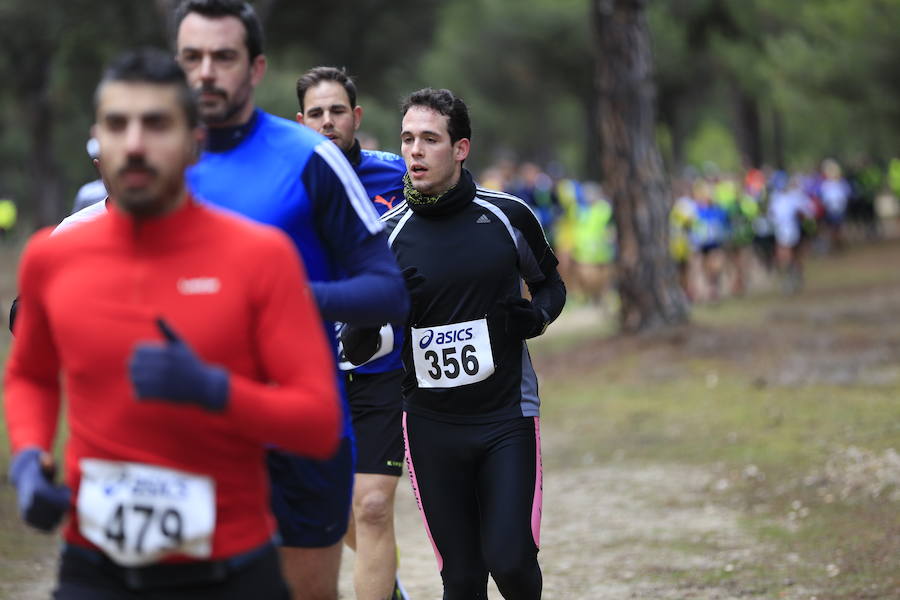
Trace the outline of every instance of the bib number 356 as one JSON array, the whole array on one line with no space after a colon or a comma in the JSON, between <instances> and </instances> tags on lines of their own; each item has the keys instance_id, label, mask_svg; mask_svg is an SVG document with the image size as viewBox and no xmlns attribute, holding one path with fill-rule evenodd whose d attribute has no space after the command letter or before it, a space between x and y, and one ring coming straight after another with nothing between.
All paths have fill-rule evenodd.
<instances>
[{"instance_id":1,"label":"bib number 356","mask_svg":"<svg viewBox=\"0 0 900 600\"><path fill-rule=\"evenodd\" d=\"M144 464L108 461L96 459L81 459L82 476L77 503L80 532L120 565L134 566L152 563L169 554L177 553L198 558L210 557L215 520L215 497L213 480L207 477Z\"/></svg>"},{"instance_id":2,"label":"bib number 356","mask_svg":"<svg viewBox=\"0 0 900 600\"><path fill-rule=\"evenodd\" d=\"M493 355L485 319L471 321L427 328L412 328L411 332L412 340L413 358L419 388L443 388L456 387L484 380L494 372Z\"/></svg>"}]
</instances>

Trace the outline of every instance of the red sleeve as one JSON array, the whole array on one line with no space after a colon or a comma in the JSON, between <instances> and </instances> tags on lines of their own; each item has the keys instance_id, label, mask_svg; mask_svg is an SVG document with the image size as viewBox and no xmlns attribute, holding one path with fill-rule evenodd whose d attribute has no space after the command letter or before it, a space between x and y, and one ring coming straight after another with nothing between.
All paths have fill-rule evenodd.
<instances>
[{"instance_id":1,"label":"red sleeve","mask_svg":"<svg viewBox=\"0 0 900 600\"><path fill-rule=\"evenodd\" d=\"M55 434L60 408L59 357L49 326L45 301L46 269L47 255L42 250L42 240L49 235L49 228L34 235L26 248L19 268L19 307L15 324L15 334L10 357L6 366L4 385L4 409L12 449L14 453L31 445L50 451Z\"/></svg>"},{"instance_id":2,"label":"red sleeve","mask_svg":"<svg viewBox=\"0 0 900 600\"><path fill-rule=\"evenodd\" d=\"M275 444L284 449L318 459L328 458L336 451L341 429L341 404L336 382L336 370L333 353L325 335L322 323L297 252L286 236L277 233L278 243L271 245L267 256L261 256L257 266L254 292L256 316L253 333L258 354L271 384L260 383L237 375L230 376L230 390L227 414L246 435L262 442Z\"/></svg>"}]
</instances>

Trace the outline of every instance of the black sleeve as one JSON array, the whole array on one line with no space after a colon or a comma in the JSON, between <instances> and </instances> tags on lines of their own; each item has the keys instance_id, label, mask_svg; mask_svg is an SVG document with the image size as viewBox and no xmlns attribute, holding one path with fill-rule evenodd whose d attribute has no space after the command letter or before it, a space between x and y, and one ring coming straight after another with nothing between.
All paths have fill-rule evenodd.
<instances>
[{"instance_id":1,"label":"black sleeve","mask_svg":"<svg viewBox=\"0 0 900 600\"><path fill-rule=\"evenodd\" d=\"M19 299L17 296L13 301L10 308L9 315L9 329L12 334L13 331L13 327L16 316L18 305Z\"/></svg>"},{"instance_id":2,"label":"black sleeve","mask_svg":"<svg viewBox=\"0 0 900 600\"><path fill-rule=\"evenodd\" d=\"M559 316L565 304L566 296L566 289L557 269L558 261L549 244L537 218L525 205L511 206L510 217L516 231L520 272L528 287L532 298L532 302L543 314L545 327Z\"/></svg>"},{"instance_id":3,"label":"black sleeve","mask_svg":"<svg viewBox=\"0 0 900 600\"><path fill-rule=\"evenodd\" d=\"M527 283L532 299L532 303L544 314L545 320L545 326L554 321L560 314L565 304L566 298L566 291L565 286L555 266L545 274L545 279L536 283Z\"/></svg>"}]
</instances>

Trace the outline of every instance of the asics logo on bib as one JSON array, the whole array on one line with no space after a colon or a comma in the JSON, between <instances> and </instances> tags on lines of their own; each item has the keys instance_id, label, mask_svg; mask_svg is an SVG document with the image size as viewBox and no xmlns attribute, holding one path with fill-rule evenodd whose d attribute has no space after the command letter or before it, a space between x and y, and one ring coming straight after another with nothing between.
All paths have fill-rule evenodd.
<instances>
[{"instance_id":1,"label":"asics logo on bib","mask_svg":"<svg viewBox=\"0 0 900 600\"><path fill-rule=\"evenodd\" d=\"M436 346L446 344L471 340L473 338L472 327L466 327L456 330L452 330L445 332L438 332L436 336L433 330L428 330L419 342L420 348L425 349L434 341Z\"/></svg>"},{"instance_id":2,"label":"asics logo on bib","mask_svg":"<svg viewBox=\"0 0 900 600\"><path fill-rule=\"evenodd\" d=\"M107 483L102 487L105 495L110 496L118 492L119 488L124 485L131 489L131 495L145 497L156 497L174 499L179 499L187 497L187 487L184 481L177 479L173 480L146 478L136 478L131 480L121 475L113 481Z\"/></svg>"},{"instance_id":3,"label":"asics logo on bib","mask_svg":"<svg viewBox=\"0 0 900 600\"><path fill-rule=\"evenodd\" d=\"M177 288L180 293L184 295L215 294L218 293L221 287L220 279L213 277L198 277L196 278L180 278L177 283Z\"/></svg>"}]
</instances>

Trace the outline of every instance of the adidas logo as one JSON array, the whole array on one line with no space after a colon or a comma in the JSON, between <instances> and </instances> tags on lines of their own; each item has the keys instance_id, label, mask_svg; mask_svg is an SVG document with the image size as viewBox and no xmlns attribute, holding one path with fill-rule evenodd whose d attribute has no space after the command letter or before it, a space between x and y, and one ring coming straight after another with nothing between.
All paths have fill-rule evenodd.
<instances>
[{"instance_id":1,"label":"adidas logo","mask_svg":"<svg viewBox=\"0 0 900 600\"><path fill-rule=\"evenodd\" d=\"M491 221L486 214L482 214L476 221L476 223L491 223Z\"/></svg>"}]
</instances>

